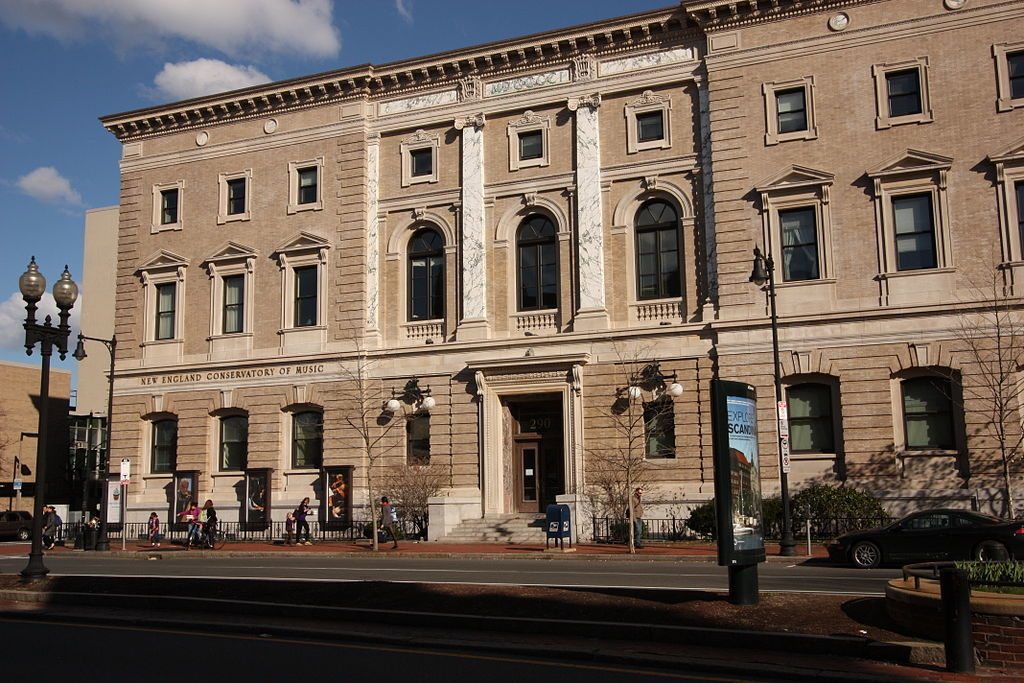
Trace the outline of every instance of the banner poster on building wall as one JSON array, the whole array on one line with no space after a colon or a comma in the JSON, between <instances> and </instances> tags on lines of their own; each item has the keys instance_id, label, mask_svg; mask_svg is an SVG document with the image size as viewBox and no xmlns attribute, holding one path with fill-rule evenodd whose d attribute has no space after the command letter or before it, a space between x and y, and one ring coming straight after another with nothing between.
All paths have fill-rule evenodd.
<instances>
[{"instance_id":1,"label":"banner poster on building wall","mask_svg":"<svg viewBox=\"0 0 1024 683\"><path fill-rule=\"evenodd\" d=\"M718 515L719 547L719 560L721 564L747 564L764 560L764 534L762 514L757 425L757 403L755 390L747 384L717 380L713 382L716 508Z\"/></svg>"},{"instance_id":2,"label":"banner poster on building wall","mask_svg":"<svg viewBox=\"0 0 1024 683\"><path fill-rule=\"evenodd\" d=\"M175 471L173 478L173 484L174 488L172 506L171 524L179 525L184 529L187 522L183 517L185 511L198 500L198 471Z\"/></svg>"},{"instance_id":3,"label":"banner poster on building wall","mask_svg":"<svg viewBox=\"0 0 1024 683\"><path fill-rule=\"evenodd\" d=\"M270 503L271 477L272 470L267 468L247 469L245 475L245 488L244 519L247 528L254 528L265 529L270 517Z\"/></svg>"},{"instance_id":4,"label":"banner poster on building wall","mask_svg":"<svg viewBox=\"0 0 1024 683\"><path fill-rule=\"evenodd\" d=\"M322 490L326 493L322 498L321 518L328 528L348 528L352 521L352 500L351 496L353 475L353 466L345 465L343 466L326 466L322 468L321 473Z\"/></svg>"}]
</instances>

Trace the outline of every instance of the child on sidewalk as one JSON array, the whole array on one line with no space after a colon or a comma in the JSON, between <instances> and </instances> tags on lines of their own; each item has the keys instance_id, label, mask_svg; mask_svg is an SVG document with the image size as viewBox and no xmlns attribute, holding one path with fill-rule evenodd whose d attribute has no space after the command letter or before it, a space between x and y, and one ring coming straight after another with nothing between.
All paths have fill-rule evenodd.
<instances>
[{"instance_id":1,"label":"child on sidewalk","mask_svg":"<svg viewBox=\"0 0 1024 683\"><path fill-rule=\"evenodd\" d=\"M148 537L151 547L160 547L160 521L156 512L151 512L148 522Z\"/></svg>"},{"instance_id":2,"label":"child on sidewalk","mask_svg":"<svg viewBox=\"0 0 1024 683\"><path fill-rule=\"evenodd\" d=\"M293 538L293 536L295 529L295 516L293 512L289 511L287 514L285 522L285 539L286 545L291 546L295 545Z\"/></svg>"}]
</instances>

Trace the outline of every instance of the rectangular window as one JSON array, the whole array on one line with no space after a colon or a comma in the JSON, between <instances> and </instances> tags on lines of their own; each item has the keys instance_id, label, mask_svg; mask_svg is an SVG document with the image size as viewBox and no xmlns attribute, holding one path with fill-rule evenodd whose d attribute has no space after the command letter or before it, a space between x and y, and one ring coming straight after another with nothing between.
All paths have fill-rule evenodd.
<instances>
[{"instance_id":1,"label":"rectangular window","mask_svg":"<svg viewBox=\"0 0 1024 683\"><path fill-rule=\"evenodd\" d=\"M413 177L433 176L433 148L423 148L410 151L411 175Z\"/></svg>"},{"instance_id":2,"label":"rectangular window","mask_svg":"<svg viewBox=\"0 0 1024 683\"><path fill-rule=\"evenodd\" d=\"M321 413L312 411L297 414L293 416L293 434L292 467L296 469L306 469L319 468L322 464L323 438L323 426Z\"/></svg>"},{"instance_id":3,"label":"rectangular window","mask_svg":"<svg viewBox=\"0 0 1024 683\"><path fill-rule=\"evenodd\" d=\"M831 386L823 384L802 384L790 387L787 391L789 428L792 453L835 453L833 426Z\"/></svg>"},{"instance_id":4,"label":"rectangular window","mask_svg":"<svg viewBox=\"0 0 1024 683\"><path fill-rule=\"evenodd\" d=\"M244 416L233 416L221 418L221 455L220 470L225 471L232 471L245 469L247 465L247 452L248 418Z\"/></svg>"},{"instance_id":5,"label":"rectangular window","mask_svg":"<svg viewBox=\"0 0 1024 683\"><path fill-rule=\"evenodd\" d=\"M795 88L776 92L777 132L781 134L807 130L806 94L804 88Z\"/></svg>"},{"instance_id":6,"label":"rectangular window","mask_svg":"<svg viewBox=\"0 0 1024 683\"><path fill-rule=\"evenodd\" d=\"M155 290L156 302L155 313L156 317L155 324L155 340L162 340L175 339L176 295L176 282L157 284Z\"/></svg>"},{"instance_id":7,"label":"rectangular window","mask_svg":"<svg viewBox=\"0 0 1024 683\"><path fill-rule=\"evenodd\" d=\"M317 202L318 192L318 187L317 166L298 169L298 190L297 203L301 205L306 204L312 204Z\"/></svg>"},{"instance_id":8,"label":"rectangular window","mask_svg":"<svg viewBox=\"0 0 1024 683\"><path fill-rule=\"evenodd\" d=\"M152 423L151 473L164 473L173 471L175 467L177 439L177 421L172 419L166 419Z\"/></svg>"},{"instance_id":9,"label":"rectangular window","mask_svg":"<svg viewBox=\"0 0 1024 683\"><path fill-rule=\"evenodd\" d=\"M663 111L652 111L654 112L640 113L636 115L637 133L637 139L639 143L661 140L665 138L664 131L664 118Z\"/></svg>"},{"instance_id":10,"label":"rectangular window","mask_svg":"<svg viewBox=\"0 0 1024 683\"><path fill-rule=\"evenodd\" d=\"M671 400L663 399L644 404L644 417L646 448L646 458L675 458L674 405Z\"/></svg>"},{"instance_id":11,"label":"rectangular window","mask_svg":"<svg viewBox=\"0 0 1024 683\"><path fill-rule=\"evenodd\" d=\"M162 225L176 224L178 222L179 190L175 188L173 189L167 189L160 192L161 207L160 220Z\"/></svg>"},{"instance_id":12,"label":"rectangular window","mask_svg":"<svg viewBox=\"0 0 1024 683\"><path fill-rule=\"evenodd\" d=\"M920 73L918 68L891 72L885 74L887 89L889 117L897 117L918 114L922 113L920 85Z\"/></svg>"},{"instance_id":13,"label":"rectangular window","mask_svg":"<svg viewBox=\"0 0 1024 683\"><path fill-rule=\"evenodd\" d=\"M1013 53L1007 55L1007 62L1011 100L1024 98L1024 51Z\"/></svg>"},{"instance_id":14,"label":"rectangular window","mask_svg":"<svg viewBox=\"0 0 1024 683\"><path fill-rule=\"evenodd\" d=\"M951 381L940 377L921 377L902 381L902 386L904 415L905 439L907 449L916 450L956 450L953 425Z\"/></svg>"},{"instance_id":15,"label":"rectangular window","mask_svg":"<svg viewBox=\"0 0 1024 683\"><path fill-rule=\"evenodd\" d=\"M819 278L819 272L816 215L814 207L801 208L779 211L779 219L783 257L783 281L795 281L814 280Z\"/></svg>"},{"instance_id":16,"label":"rectangular window","mask_svg":"<svg viewBox=\"0 0 1024 683\"><path fill-rule=\"evenodd\" d=\"M543 131L537 130L520 133L518 134L519 148L519 159L523 161L543 158L544 154L543 145Z\"/></svg>"},{"instance_id":17,"label":"rectangular window","mask_svg":"<svg viewBox=\"0 0 1024 683\"><path fill-rule=\"evenodd\" d=\"M245 213L246 201L246 178L235 178L227 181L227 215L237 215Z\"/></svg>"},{"instance_id":18,"label":"rectangular window","mask_svg":"<svg viewBox=\"0 0 1024 683\"><path fill-rule=\"evenodd\" d=\"M240 333L244 331L244 296L245 276L240 274L223 278L223 309L222 334L228 334Z\"/></svg>"},{"instance_id":19,"label":"rectangular window","mask_svg":"<svg viewBox=\"0 0 1024 683\"><path fill-rule=\"evenodd\" d=\"M407 465L430 465L430 414L417 414L407 421Z\"/></svg>"},{"instance_id":20,"label":"rectangular window","mask_svg":"<svg viewBox=\"0 0 1024 683\"><path fill-rule=\"evenodd\" d=\"M1024 245L1024 181L1017 181L1014 186L1015 190L1016 206L1017 211L1018 231L1021 238L1021 244Z\"/></svg>"},{"instance_id":21,"label":"rectangular window","mask_svg":"<svg viewBox=\"0 0 1024 683\"><path fill-rule=\"evenodd\" d=\"M936 255L932 201L930 193L895 197L892 199L893 219L896 245L897 270L902 271L935 268L937 264Z\"/></svg>"},{"instance_id":22,"label":"rectangular window","mask_svg":"<svg viewBox=\"0 0 1024 683\"><path fill-rule=\"evenodd\" d=\"M305 327L317 325L318 293L318 279L317 266L307 266L294 269L295 309L294 327Z\"/></svg>"}]
</instances>

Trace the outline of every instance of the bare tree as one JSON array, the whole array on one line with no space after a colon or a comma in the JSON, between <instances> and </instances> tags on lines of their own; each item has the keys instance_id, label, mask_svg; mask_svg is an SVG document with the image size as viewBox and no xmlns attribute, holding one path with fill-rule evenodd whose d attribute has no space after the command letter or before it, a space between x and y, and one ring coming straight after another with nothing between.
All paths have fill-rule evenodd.
<instances>
[{"instance_id":1,"label":"bare tree","mask_svg":"<svg viewBox=\"0 0 1024 683\"><path fill-rule=\"evenodd\" d=\"M609 402L607 406L599 405L600 423L607 432L607 438L593 439L586 452L592 466L588 479L588 494L595 508L614 518L624 515L628 516L627 539L630 553L635 553L636 541L630 505L632 492L646 483L648 471L648 448L656 446L648 440L655 439L667 419L671 430L673 412L672 402L663 393L664 388L657 365L651 361L645 348L626 349L616 343L614 350L616 361L610 378L614 384L607 385Z\"/></svg>"},{"instance_id":2,"label":"bare tree","mask_svg":"<svg viewBox=\"0 0 1024 683\"><path fill-rule=\"evenodd\" d=\"M382 482L383 486L393 497L391 502L396 505L399 516L411 520L420 535L425 535L428 522L428 499L438 495L448 482L448 468L438 465L403 465L386 468Z\"/></svg>"},{"instance_id":3,"label":"bare tree","mask_svg":"<svg viewBox=\"0 0 1024 683\"><path fill-rule=\"evenodd\" d=\"M1003 482L1009 517L1014 515L1014 497L1010 466L1021 459L1024 433L1021 427L1021 407L1024 391L1020 370L1024 362L1024 324L1021 319L1021 304L1019 299L1008 295L1003 285L1001 274L993 267L990 281L984 289L976 288L981 307L960 310L955 335L965 371L952 377L960 388L965 402L986 418L980 430L993 438L999 451Z\"/></svg>"},{"instance_id":4,"label":"bare tree","mask_svg":"<svg viewBox=\"0 0 1024 683\"><path fill-rule=\"evenodd\" d=\"M371 515L372 549L379 551L379 540L377 530L379 525L377 500L378 486L377 476L386 454L400 442L391 434L395 428L404 425L404 413L389 415L383 409L384 402L391 396L385 395L383 384L376 376L378 361L367 353L361 337L356 333L350 339L355 346L356 353L353 359L342 362L341 367L344 388L341 393L343 421L354 432L365 471L367 497Z\"/></svg>"}]
</instances>

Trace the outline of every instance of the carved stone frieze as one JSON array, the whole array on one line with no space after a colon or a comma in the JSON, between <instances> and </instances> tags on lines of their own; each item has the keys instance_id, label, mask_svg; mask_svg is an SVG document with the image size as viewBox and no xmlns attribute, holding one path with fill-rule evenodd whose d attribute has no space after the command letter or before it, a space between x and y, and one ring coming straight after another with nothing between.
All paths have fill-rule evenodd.
<instances>
[{"instance_id":1,"label":"carved stone frieze","mask_svg":"<svg viewBox=\"0 0 1024 683\"><path fill-rule=\"evenodd\" d=\"M576 81L583 81L592 80L596 75L596 62L593 56L589 54L584 54L575 56L572 61L574 76Z\"/></svg>"}]
</instances>

